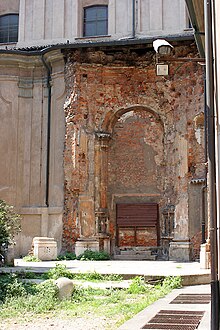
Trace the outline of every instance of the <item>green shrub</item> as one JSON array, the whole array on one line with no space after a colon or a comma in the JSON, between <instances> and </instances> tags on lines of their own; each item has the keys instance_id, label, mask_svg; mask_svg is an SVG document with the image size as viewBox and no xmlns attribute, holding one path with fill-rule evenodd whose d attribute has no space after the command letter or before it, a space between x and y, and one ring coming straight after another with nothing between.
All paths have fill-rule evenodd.
<instances>
[{"instance_id":1,"label":"green shrub","mask_svg":"<svg viewBox=\"0 0 220 330\"><path fill-rule=\"evenodd\" d=\"M180 288L182 285L182 280L181 276L169 276L167 277L163 280L162 285L164 288L169 287L171 289Z\"/></svg>"},{"instance_id":2,"label":"green shrub","mask_svg":"<svg viewBox=\"0 0 220 330\"><path fill-rule=\"evenodd\" d=\"M122 275L114 274L109 274L105 275L101 275L103 276L103 280L108 281L121 281L123 280L123 276Z\"/></svg>"},{"instance_id":3,"label":"green shrub","mask_svg":"<svg viewBox=\"0 0 220 330\"><path fill-rule=\"evenodd\" d=\"M20 277L19 275L14 273L15 274L1 274L0 277L0 302L4 302L5 300L9 298L13 298L22 297L30 293L30 294L34 294L36 292L35 288L37 284L29 283L24 283L20 281Z\"/></svg>"},{"instance_id":4,"label":"green shrub","mask_svg":"<svg viewBox=\"0 0 220 330\"><path fill-rule=\"evenodd\" d=\"M49 279L37 285L36 290L38 295L42 297L50 297L54 299L57 298L58 294L58 290L59 291L57 286L54 282L53 280Z\"/></svg>"},{"instance_id":5,"label":"green shrub","mask_svg":"<svg viewBox=\"0 0 220 330\"><path fill-rule=\"evenodd\" d=\"M56 264L56 267L51 269L47 272L43 274L43 278L46 279L57 279L60 277L66 277L70 279L84 280L89 281L120 281L123 279L121 275L113 274L100 274L96 272L80 273L73 273L68 270L66 266L67 265L60 264Z\"/></svg>"},{"instance_id":6,"label":"green shrub","mask_svg":"<svg viewBox=\"0 0 220 330\"><path fill-rule=\"evenodd\" d=\"M20 271L16 271L16 275L21 279L40 279L41 277L41 275L40 274L29 271L22 270Z\"/></svg>"},{"instance_id":7,"label":"green shrub","mask_svg":"<svg viewBox=\"0 0 220 330\"><path fill-rule=\"evenodd\" d=\"M133 294L138 294L146 292L149 290L149 285L147 285L142 277L138 276L134 278L133 277L132 282L127 290L128 293Z\"/></svg>"},{"instance_id":8,"label":"green shrub","mask_svg":"<svg viewBox=\"0 0 220 330\"><path fill-rule=\"evenodd\" d=\"M85 261L90 260L96 261L103 260L109 260L110 258L109 254L107 252L103 251L97 252L99 251L85 250L84 253L83 253L77 257L77 260L87 260Z\"/></svg>"},{"instance_id":9,"label":"green shrub","mask_svg":"<svg viewBox=\"0 0 220 330\"><path fill-rule=\"evenodd\" d=\"M37 285L35 284L29 284L29 287L32 287L32 290L29 289L29 291L21 295L16 295L12 296L11 294L7 295L4 304L4 308L8 309L12 311L18 311L22 313L27 312L41 313L49 311L55 309L58 303L58 287L54 284L52 280L48 280ZM23 283L24 288L26 288L26 284Z\"/></svg>"},{"instance_id":10,"label":"green shrub","mask_svg":"<svg viewBox=\"0 0 220 330\"><path fill-rule=\"evenodd\" d=\"M79 286L74 286L74 291L73 289L71 300L74 302L80 302L87 301L88 299L88 295L87 291L91 288L85 289L87 288L83 288Z\"/></svg>"},{"instance_id":11,"label":"green shrub","mask_svg":"<svg viewBox=\"0 0 220 330\"><path fill-rule=\"evenodd\" d=\"M25 256L22 258L23 261L28 262L40 262L41 260L35 256L29 255Z\"/></svg>"},{"instance_id":12,"label":"green shrub","mask_svg":"<svg viewBox=\"0 0 220 330\"><path fill-rule=\"evenodd\" d=\"M48 272L44 273L43 277L47 279L58 279L60 277L66 277L72 279L74 276L74 274L69 271L66 266L67 265L57 264L56 263L56 267L49 270Z\"/></svg>"},{"instance_id":13,"label":"green shrub","mask_svg":"<svg viewBox=\"0 0 220 330\"><path fill-rule=\"evenodd\" d=\"M0 201L0 248L4 247L8 248L7 247L9 244L14 243L14 238L16 234L18 234L21 230L21 219L20 215L16 214L14 211L13 206L9 206L5 201L1 200Z\"/></svg>"},{"instance_id":14,"label":"green shrub","mask_svg":"<svg viewBox=\"0 0 220 330\"><path fill-rule=\"evenodd\" d=\"M0 277L0 301L2 302L6 299L8 288L9 285L13 284L16 279L17 278L15 274L1 274Z\"/></svg>"},{"instance_id":15,"label":"green shrub","mask_svg":"<svg viewBox=\"0 0 220 330\"><path fill-rule=\"evenodd\" d=\"M94 271L94 272L83 273L75 274L74 278L76 279L80 279L90 281L103 281L104 276L103 275L98 273Z\"/></svg>"},{"instance_id":16,"label":"green shrub","mask_svg":"<svg viewBox=\"0 0 220 330\"><path fill-rule=\"evenodd\" d=\"M16 277L13 282L8 284L7 286L6 295L8 297L16 297L23 296L27 293L26 292L25 288L22 282L20 282Z\"/></svg>"},{"instance_id":17,"label":"green shrub","mask_svg":"<svg viewBox=\"0 0 220 330\"><path fill-rule=\"evenodd\" d=\"M75 253L71 252L67 252L63 255L59 255L57 258L57 260L75 260L76 258L76 257Z\"/></svg>"}]
</instances>

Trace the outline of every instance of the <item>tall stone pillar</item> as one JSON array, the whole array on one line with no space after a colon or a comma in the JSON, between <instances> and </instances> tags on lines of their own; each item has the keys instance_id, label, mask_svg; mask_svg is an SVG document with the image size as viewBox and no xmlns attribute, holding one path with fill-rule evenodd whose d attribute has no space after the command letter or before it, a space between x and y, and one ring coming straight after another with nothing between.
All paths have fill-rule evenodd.
<instances>
[{"instance_id":1,"label":"tall stone pillar","mask_svg":"<svg viewBox=\"0 0 220 330\"><path fill-rule=\"evenodd\" d=\"M109 228L109 217L107 203L107 198L108 176L108 148L111 137L110 133L102 132L96 132L95 158L95 207L96 229L96 236L103 240L102 247L105 251L106 249L109 253L110 246L109 248L109 234L108 236Z\"/></svg>"},{"instance_id":2,"label":"tall stone pillar","mask_svg":"<svg viewBox=\"0 0 220 330\"><path fill-rule=\"evenodd\" d=\"M192 260L192 244L189 239L189 203L188 186L189 182L188 177L188 143L186 138L182 135L177 135L175 141L177 147L176 160L176 179L174 184L177 197L176 200L175 210L174 225L174 236L173 240L170 244L169 253L169 259L177 261L188 261Z\"/></svg>"},{"instance_id":3,"label":"tall stone pillar","mask_svg":"<svg viewBox=\"0 0 220 330\"><path fill-rule=\"evenodd\" d=\"M89 249L97 251L105 251L110 253L110 241L108 225L108 218L109 220L107 204L108 168L108 155L107 148L108 150L109 141L111 137L109 133L103 132L98 132L95 134L94 157L94 178L93 176L94 184L94 200L90 203L86 194L80 197L81 223L84 222L83 226L84 230L81 229L81 237L77 239L75 246L75 251L76 255L82 254L85 249ZM91 219L90 224L90 236L89 233L88 219ZM89 195L91 200L92 195L91 190ZM88 205L92 205L89 211L88 209ZM95 222L91 221L95 218Z\"/></svg>"},{"instance_id":4,"label":"tall stone pillar","mask_svg":"<svg viewBox=\"0 0 220 330\"><path fill-rule=\"evenodd\" d=\"M189 240L189 230L188 207L188 194L186 193L181 195L179 199L179 203L176 205L175 214L175 221L174 238L172 242L170 244L169 254L169 258L170 260L181 261L188 261L192 260L192 244Z\"/></svg>"}]
</instances>

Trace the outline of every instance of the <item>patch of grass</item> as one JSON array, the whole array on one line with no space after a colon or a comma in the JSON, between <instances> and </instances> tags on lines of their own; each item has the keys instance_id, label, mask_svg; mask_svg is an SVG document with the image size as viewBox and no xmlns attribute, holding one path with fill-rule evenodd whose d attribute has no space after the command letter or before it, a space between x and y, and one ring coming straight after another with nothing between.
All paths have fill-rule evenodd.
<instances>
[{"instance_id":1,"label":"patch of grass","mask_svg":"<svg viewBox=\"0 0 220 330\"><path fill-rule=\"evenodd\" d=\"M59 303L58 298L58 288L52 280L48 280L39 284L30 283L26 283L20 282L18 278L15 275L13 281L9 281L3 297L1 306L0 317L5 318L10 318L13 316L21 315L23 312L26 313L32 312L37 313L44 313L56 309L57 304Z\"/></svg>"},{"instance_id":2,"label":"patch of grass","mask_svg":"<svg viewBox=\"0 0 220 330\"><path fill-rule=\"evenodd\" d=\"M73 273L69 270L67 269L66 265L60 264L56 264L56 267L51 269L47 272L43 274L43 278L46 279L57 279L60 277L66 277L70 279L84 280L87 281L120 281L122 280L122 276L115 274L104 275L96 272L80 273Z\"/></svg>"},{"instance_id":3,"label":"patch of grass","mask_svg":"<svg viewBox=\"0 0 220 330\"><path fill-rule=\"evenodd\" d=\"M143 309L175 288L181 286L181 281L180 277L168 277L160 284L154 285L146 284L141 276L134 278L129 289L105 289L83 288L79 286L75 286L71 299L60 301L57 297L58 290L52 279L39 284L32 284L20 282L17 274L8 274L0 277L0 295L1 299L0 318L0 322L6 318L7 322L14 318L18 321L20 319L29 318L30 320L36 318L37 313L41 318L62 315L62 318L72 318L74 323L74 317L87 317L96 318L98 317L106 319L106 329L115 329L127 320ZM59 271L67 271L63 266ZM94 276L99 277L100 273ZM2 298L4 291L4 300Z\"/></svg>"},{"instance_id":4,"label":"patch of grass","mask_svg":"<svg viewBox=\"0 0 220 330\"><path fill-rule=\"evenodd\" d=\"M74 274L74 279L89 281L95 282L104 281L122 281L123 279L124 278L120 275L114 274L100 274L96 272L90 272L86 273L80 273Z\"/></svg>"}]
</instances>

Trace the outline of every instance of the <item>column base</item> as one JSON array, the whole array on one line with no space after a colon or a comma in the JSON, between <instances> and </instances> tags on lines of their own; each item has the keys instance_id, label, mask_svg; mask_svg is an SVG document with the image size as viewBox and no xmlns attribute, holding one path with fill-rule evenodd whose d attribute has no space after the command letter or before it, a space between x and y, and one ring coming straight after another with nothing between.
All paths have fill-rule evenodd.
<instances>
[{"instance_id":1,"label":"column base","mask_svg":"<svg viewBox=\"0 0 220 330\"><path fill-rule=\"evenodd\" d=\"M210 254L209 245L206 243L202 244L201 243L200 250L200 268L203 269L210 269Z\"/></svg>"},{"instance_id":2,"label":"column base","mask_svg":"<svg viewBox=\"0 0 220 330\"><path fill-rule=\"evenodd\" d=\"M191 242L183 241L173 241L170 243L169 252L169 260L173 261L186 262L191 261L193 253L192 252L192 244Z\"/></svg>"}]
</instances>

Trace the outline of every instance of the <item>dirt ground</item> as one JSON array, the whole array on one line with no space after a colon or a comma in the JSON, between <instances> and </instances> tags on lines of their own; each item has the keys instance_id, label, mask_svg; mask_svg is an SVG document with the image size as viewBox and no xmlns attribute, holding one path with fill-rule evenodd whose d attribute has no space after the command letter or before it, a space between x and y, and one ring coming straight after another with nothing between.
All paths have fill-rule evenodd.
<instances>
[{"instance_id":1,"label":"dirt ground","mask_svg":"<svg viewBox=\"0 0 220 330\"><path fill-rule=\"evenodd\" d=\"M58 330L62 329L69 330L98 330L117 329L110 321L103 317L97 318L91 317L90 318L88 314L88 318L83 318L79 317L69 318L61 319L63 318L39 318L38 320L32 321L23 322L21 323L14 320L10 322L5 322L0 325L0 330L36 330Z\"/></svg>"}]
</instances>

